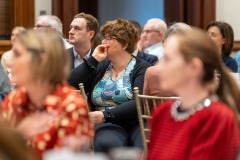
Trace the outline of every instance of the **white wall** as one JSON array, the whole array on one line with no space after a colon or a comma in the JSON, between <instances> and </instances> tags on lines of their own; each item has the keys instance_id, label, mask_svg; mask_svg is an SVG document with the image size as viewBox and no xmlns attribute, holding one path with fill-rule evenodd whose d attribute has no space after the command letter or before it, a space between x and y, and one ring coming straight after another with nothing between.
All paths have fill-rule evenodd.
<instances>
[{"instance_id":1,"label":"white wall","mask_svg":"<svg viewBox=\"0 0 240 160\"><path fill-rule=\"evenodd\" d=\"M240 4L240 0L216 0L216 20L219 21L224 21L230 24L233 28L234 32L235 40L240 41L240 9L239 11Z\"/></svg>"},{"instance_id":2,"label":"white wall","mask_svg":"<svg viewBox=\"0 0 240 160\"><path fill-rule=\"evenodd\" d=\"M52 13L52 0L35 0L35 22L36 22L38 15L39 17L41 12L45 12L46 14L51 15Z\"/></svg>"},{"instance_id":3,"label":"white wall","mask_svg":"<svg viewBox=\"0 0 240 160\"><path fill-rule=\"evenodd\" d=\"M121 18L129 20L134 20L138 21L141 25L144 25L148 19L153 18L159 18L164 19L164 0L99 0L98 13L99 17L98 18L100 25L102 25L108 20L112 20L120 17Z\"/></svg>"}]
</instances>

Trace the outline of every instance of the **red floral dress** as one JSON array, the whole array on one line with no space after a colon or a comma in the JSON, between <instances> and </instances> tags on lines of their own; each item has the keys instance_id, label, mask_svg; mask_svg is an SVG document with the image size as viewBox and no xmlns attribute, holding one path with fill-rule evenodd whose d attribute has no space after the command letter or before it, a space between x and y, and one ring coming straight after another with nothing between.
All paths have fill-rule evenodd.
<instances>
[{"instance_id":1,"label":"red floral dress","mask_svg":"<svg viewBox=\"0 0 240 160\"><path fill-rule=\"evenodd\" d=\"M43 111L55 115L49 123L48 121L48 130L41 133L35 136L29 140L32 145L36 150L40 157L44 151L49 149L61 147L64 139L66 136L73 135L78 137L85 136L92 138L94 133L93 130L93 125L90 121L88 114L88 107L86 102L84 98L77 92L66 83L62 83L56 87L55 91L51 94L46 96L46 97L42 103L43 107ZM2 104L2 116L12 127L16 127L24 118L29 116L37 111L30 110L28 106L31 104L24 87L17 89L7 96L4 100Z\"/></svg>"}]
</instances>

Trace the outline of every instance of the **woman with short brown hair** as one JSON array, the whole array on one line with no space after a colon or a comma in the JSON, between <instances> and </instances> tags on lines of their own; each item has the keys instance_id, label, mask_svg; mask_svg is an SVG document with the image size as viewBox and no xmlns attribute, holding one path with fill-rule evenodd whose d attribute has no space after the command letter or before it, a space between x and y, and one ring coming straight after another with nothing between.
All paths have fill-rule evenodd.
<instances>
[{"instance_id":1,"label":"woman with short brown hair","mask_svg":"<svg viewBox=\"0 0 240 160\"><path fill-rule=\"evenodd\" d=\"M134 56L132 54L135 48L138 38L138 33L134 26L126 20L120 19L106 22L101 28L101 31L103 35L102 44L96 47L92 56L84 60L85 62L72 71L69 82L74 86L77 87L79 83L83 83L88 94L88 100L91 106L92 112L90 113L90 117L96 125L95 127L94 146L94 151L99 152L106 152L115 147L133 146L134 147L143 148L142 143L140 130L139 128L137 111L133 91L133 87L139 87L141 94L143 87L145 71L149 64Z\"/></svg>"}]
</instances>

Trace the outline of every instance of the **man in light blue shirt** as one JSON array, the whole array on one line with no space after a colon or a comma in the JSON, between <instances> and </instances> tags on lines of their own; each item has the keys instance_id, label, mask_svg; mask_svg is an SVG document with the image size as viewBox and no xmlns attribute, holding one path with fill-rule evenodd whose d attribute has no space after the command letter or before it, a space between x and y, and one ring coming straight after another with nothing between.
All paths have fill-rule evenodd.
<instances>
[{"instance_id":1,"label":"man in light blue shirt","mask_svg":"<svg viewBox=\"0 0 240 160\"><path fill-rule=\"evenodd\" d=\"M163 57L163 48L162 43L164 36L165 33L167 29L167 27L166 23L162 20L158 18L152 18L151 20L150 18L144 26L141 36L141 40L140 45L144 52L149 54L157 56L159 60Z\"/></svg>"}]
</instances>

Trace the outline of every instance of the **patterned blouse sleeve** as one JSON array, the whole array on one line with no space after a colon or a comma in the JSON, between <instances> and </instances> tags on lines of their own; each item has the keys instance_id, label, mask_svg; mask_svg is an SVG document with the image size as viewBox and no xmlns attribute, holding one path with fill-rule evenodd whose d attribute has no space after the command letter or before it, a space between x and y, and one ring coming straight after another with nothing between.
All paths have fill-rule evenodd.
<instances>
[{"instance_id":1,"label":"patterned blouse sleeve","mask_svg":"<svg viewBox=\"0 0 240 160\"><path fill-rule=\"evenodd\" d=\"M59 118L58 124L57 139L56 146L61 146L63 142L64 139L68 136L73 135L77 137L77 138L81 138L82 136L86 136L90 138L92 138L94 133L93 130L93 123L91 123L89 118L87 102L82 98L77 97L73 99L75 100L71 100L65 105L64 103L63 105L61 113L58 118Z\"/></svg>"}]
</instances>

